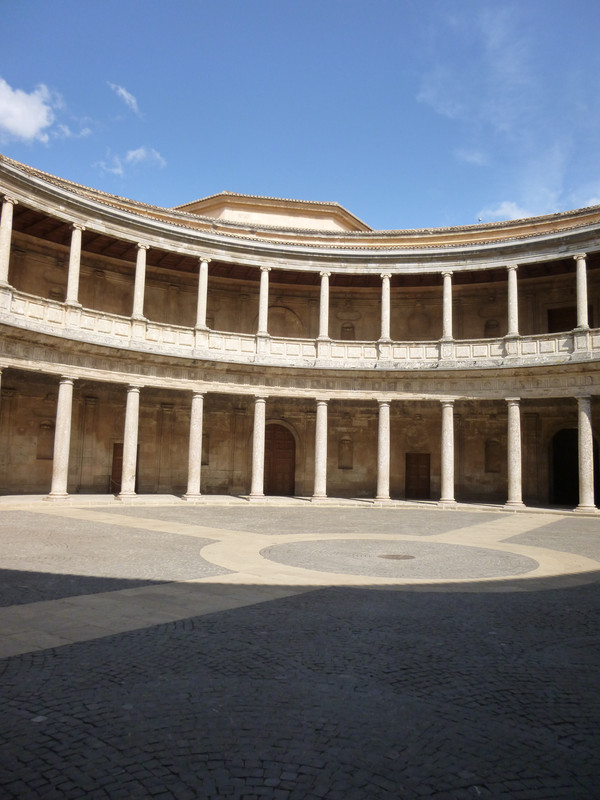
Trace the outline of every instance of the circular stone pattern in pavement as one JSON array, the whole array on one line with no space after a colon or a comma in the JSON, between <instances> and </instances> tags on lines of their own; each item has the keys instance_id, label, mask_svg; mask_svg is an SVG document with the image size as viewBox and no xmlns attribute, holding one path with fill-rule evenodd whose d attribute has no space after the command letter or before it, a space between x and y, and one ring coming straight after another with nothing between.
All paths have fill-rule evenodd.
<instances>
[{"instance_id":1,"label":"circular stone pattern in pavement","mask_svg":"<svg viewBox=\"0 0 600 800\"><path fill-rule=\"evenodd\" d=\"M490 549L442 543L369 539L300 541L266 547L260 554L266 559L289 566L317 571L396 579L478 579L521 575L537 568L538 564L534 559L512 553Z\"/></svg>"}]
</instances>

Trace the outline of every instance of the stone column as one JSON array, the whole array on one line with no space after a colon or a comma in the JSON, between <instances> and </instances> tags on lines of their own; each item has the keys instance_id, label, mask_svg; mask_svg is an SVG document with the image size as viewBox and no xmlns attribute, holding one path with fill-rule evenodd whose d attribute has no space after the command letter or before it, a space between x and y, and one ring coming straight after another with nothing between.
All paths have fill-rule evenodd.
<instances>
[{"instance_id":1,"label":"stone column","mask_svg":"<svg viewBox=\"0 0 600 800\"><path fill-rule=\"evenodd\" d=\"M67 489L71 432L73 386L74 382L72 378L62 377L59 384L54 441L51 490L48 499L58 499L68 497Z\"/></svg>"},{"instance_id":2,"label":"stone column","mask_svg":"<svg viewBox=\"0 0 600 800\"><path fill-rule=\"evenodd\" d=\"M453 415L454 401L441 401L442 409L441 461L441 494L440 503L449 504L455 503L454 492L454 422Z\"/></svg>"},{"instance_id":3,"label":"stone column","mask_svg":"<svg viewBox=\"0 0 600 800\"><path fill-rule=\"evenodd\" d=\"M321 281L320 294L319 319L319 334L318 338L321 340L329 340L329 282L330 272L320 272Z\"/></svg>"},{"instance_id":4,"label":"stone column","mask_svg":"<svg viewBox=\"0 0 600 800\"><path fill-rule=\"evenodd\" d=\"M18 202L11 197L5 195L2 205L2 214L0 220L0 287L9 285L8 280L13 217L13 208Z\"/></svg>"},{"instance_id":5,"label":"stone column","mask_svg":"<svg viewBox=\"0 0 600 800\"><path fill-rule=\"evenodd\" d=\"M380 341L390 341L390 318L391 314L390 291L390 285L391 273L381 273L382 284L381 307L381 330Z\"/></svg>"},{"instance_id":6,"label":"stone column","mask_svg":"<svg viewBox=\"0 0 600 800\"><path fill-rule=\"evenodd\" d=\"M593 452L593 439L591 405L591 396L578 397L578 449L579 471L579 504L575 510L581 512L596 511L594 499L594 475Z\"/></svg>"},{"instance_id":7,"label":"stone column","mask_svg":"<svg viewBox=\"0 0 600 800\"><path fill-rule=\"evenodd\" d=\"M137 252L134 289L132 319L144 320L144 299L145 287L146 265L146 253L150 246L138 242L137 247Z\"/></svg>"},{"instance_id":8,"label":"stone column","mask_svg":"<svg viewBox=\"0 0 600 800\"><path fill-rule=\"evenodd\" d=\"M66 304L76 306L80 305L78 297L80 269L82 234L85 229L83 225L73 224L72 229L71 242L68 269L68 276L66 298Z\"/></svg>"},{"instance_id":9,"label":"stone column","mask_svg":"<svg viewBox=\"0 0 600 800\"><path fill-rule=\"evenodd\" d=\"M522 494L522 450L520 404L520 398L506 398L508 409L508 440L507 447L508 469L508 498L505 506L516 507L523 507Z\"/></svg>"},{"instance_id":10,"label":"stone column","mask_svg":"<svg viewBox=\"0 0 600 800\"><path fill-rule=\"evenodd\" d=\"M121 490L118 498L123 499L135 496L135 491L137 460L138 431L139 419L140 387L129 385L127 391L127 395L125 419L124 433L123 456Z\"/></svg>"},{"instance_id":11,"label":"stone column","mask_svg":"<svg viewBox=\"0 0 600 800\"><path fill-rule=\"evenodd\" d=\"M507 336L511 337L515 337L519 336L518 292L517 277L517 265L510 265L507 267L508 279L508 331Z\"/></svg>"},{"instance_id":12,"label":"stone column","mask_svg":"<svg viewBox=\"0 0 600 800\"><path fill-rule=\"evenodd\" d=\"M204 394L200 392L193 392L192 399L190 421L188 463L188 480L187 491L183 498L187 500L192 500L200 497L202 449L203 417L203 406Z\"/></svg>"},{"instance_id":13,"label":"stone column","mask_svg":"<svg viewBox=\"0 0 600 800\"><path fill-rule=\"evenodd\" d=\"M262 336L268 336L268 304L269 282L269 274L271 267L261 267L260 284L259 305L258 326L257 335Z\"/></svg>"},{"instance_id":14,"label":"stone column","mask_svg":"<svg viewBox=\"0 0 600 800\"><path fill-rule=\"evenodd\" d=\"M452 291L452 271L447 271L442 273L443 277L443 327L442 340L451 340L453 336Z\"/></svg>"},{"instance_id":15,"label":"stone column","mask_svg":"<svg viewBox=\"0 0 600 800\"><path fill-rule=\"evenodd\" d=\"M578 254L574 256L576 263L576 285L577 307L577 329L586 330L589 328L588 315L587 282L586 254Z\"/></svg>"},{"instance_id":16,"label":"stone column","mask_svg":"<svg viewBox=\"0 0 600 800\"><path fill-rule=\"evenodd\" d=\"M315 440L315 460L314 491L312 500L319 500L327 497L326 487L327 481L327 429L328 425L327 418L328 401L320 400L317 403L316 419Z\"/></svg>"},{"instance_id":17,"label":"stone column","mask_svg":"<svg viewBox=\"0 0 600 800\"><path fill-rule=\"evenodd\" d=\"M264 465L265 443L266 396L255 396L254 420L252 458L252 477L250 499L255 499L264 497Z\"/></svg>"},{"instance_id":18,"label":"stone column","mask_svg":"<svg viewBox=\"0 0 600 800\"><path fill-rule=\"evenodd\" d=\"M198 285L197 308L196 329L206 330L207 293L208 289L208 266L210 259L202 256L199 260L199 280Z\"/></svg>"},{"instance_id":19,"label":"stone column","mask_svg":"<svg viewBox=\"0 0 600 800\"><path fill-rule=\"evenodd\" d=\"M390 401L379 401L378 402L378 443L377 466L377 487L376 500L390 500L390 494L389 488L390 478Z\"/></svg>"}]
</instances>

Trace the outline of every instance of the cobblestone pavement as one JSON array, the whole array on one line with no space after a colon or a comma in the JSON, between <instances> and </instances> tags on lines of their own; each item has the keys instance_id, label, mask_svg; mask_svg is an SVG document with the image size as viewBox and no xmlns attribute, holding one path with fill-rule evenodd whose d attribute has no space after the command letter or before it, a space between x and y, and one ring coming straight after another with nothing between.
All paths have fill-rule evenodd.
<instances>
[{"instance_id":1,"label":"cobblestone pavement","mask_svg":"<svg viewBox=\"0 0 600 800\"><path fill-rule=\"evenodd\" d=\"M593 800L600 797L600 520L567 515L389 510L242 508L141 506L84 508L41 505L0 510L4 608L0 609L0 627L7 642L20 643L19 653L1 660L0 798L216 798L292 800L365 800L513 798L520 800ZM60 636L64 646L48 647L14 628L15 621ZM270 550L288 553L284 565L265 558ZM103 613L104 636L90 623ZM359 563L359 575L337 571ZM134 604L133 628L123 615ZM378 556L408 554L414 559L385 559ZM381 561L388 573L373 576ZM463 581L452 576L461 562Z\"/></svg>"}]
</instances>

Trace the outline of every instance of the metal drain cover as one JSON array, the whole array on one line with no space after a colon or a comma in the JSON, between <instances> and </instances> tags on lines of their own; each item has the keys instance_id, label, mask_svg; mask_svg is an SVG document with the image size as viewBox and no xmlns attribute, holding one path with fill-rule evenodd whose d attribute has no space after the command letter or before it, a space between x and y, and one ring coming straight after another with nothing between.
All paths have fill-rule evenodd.
<instances>
[{"instance_id":1,"label":"metal drain cover","mask_svg":"<svg viewBox=\"0 0 600 800\"><path fill-rule=\"evenodd\" d=\"M377 557L381 558L393 560L405 560L414 559L415 556L407 554L382 554Z\"/></svg>"}]
</instances>

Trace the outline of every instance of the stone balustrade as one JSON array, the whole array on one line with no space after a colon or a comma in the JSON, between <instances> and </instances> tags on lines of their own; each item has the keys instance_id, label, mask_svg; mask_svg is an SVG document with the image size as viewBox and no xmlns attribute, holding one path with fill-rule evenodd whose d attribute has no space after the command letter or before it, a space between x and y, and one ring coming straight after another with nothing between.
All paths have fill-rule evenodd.
<instances>
[{"instance_id":1,"label":"stone balustrade","mask_svg":"<svg viewBox=\"0 0 600 800\"><path fill-rule=\"evenodd\" d=\"M96 345L124 348L134 351L221 362L262 364L266 366L354 369L376 368L392 370L409 370L548 365L600 358L600 329L493 339L409 342L373 342L299 339L203 330L111 314L39 297L8 288L0 291L0 323L10 326Z\"/></svg>"}]
</instances>

